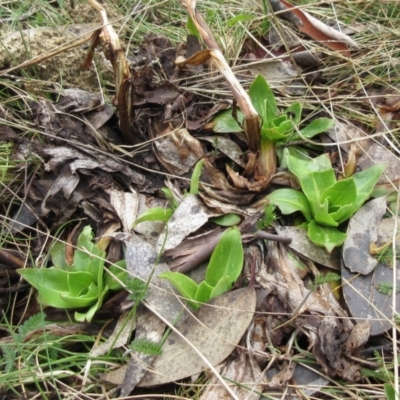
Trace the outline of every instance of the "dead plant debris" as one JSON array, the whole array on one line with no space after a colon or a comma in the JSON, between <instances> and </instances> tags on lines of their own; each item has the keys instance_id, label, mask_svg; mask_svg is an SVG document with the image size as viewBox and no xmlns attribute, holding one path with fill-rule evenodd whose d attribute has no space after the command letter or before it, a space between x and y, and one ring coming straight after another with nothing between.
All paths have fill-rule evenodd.
<instances>
[{"instance_id":1,"label":"dead plant debris","mask_svg":"<svg viewBox=\"0 0 400 400\"><path fill-rule=\"evenodd\" d=\"M178 44L162 34L150 32L134 50L125 51L127 29L117 33L119 15L96 0L87 0L85 24L54 28L30 28L8 34L1 42L6 50L0 58L0 86L8 96L0 105L0 160L2 222L2 245L0 251L0 301L3 317L0 339L3 374L22 373L12 388L33 397L44 390L49 398L77 379L76 398L91 398L92 392L80 397L90 382L94 396L104 395L108 398L165 391L192 385L197 376L206 381L198 398L326 398L329 388L353 395L350 386L376 382L382 398L396 380L393 366L385 378L377 363L393 355L387 338L397 341L400 275L396 255L399 167L399 147L395 135L399 115L398 87L361 83L359 74L344 78L339 67L360 63L369 50L366 45L323 18L326 5L311 8L278 0L248 6L264 13L263 30L247 31L235 60L225 58L224 42L212 31L212 20L194 0L181 0L181 12L187 13L190 35ZM372 193L373 197L339 228L348 237L330 253L310 240L303 226L310 223L302 206L293 206L293 199L274 209L265 196L284 186L302 194L302 181L286 169L292 155L305 162L323 154L332 165L333 177L339 182L375 164L389 164ZM61 262L66 272L76 261L79 234L88 223L96 231L93 245L106 252L106 274L117 275L120 260L126 260L125 290L108 296L90 323L72 323L68 311L46 307L16 271L22 268L46 268ZM169 270L188 274L206 292L216 288L207 281L207 264L232 218L244 245L243 272L234 287L194 312L168 281L157 277ZM81 367L71 367L48 385L52 365L15 369L21 343L30 350L45 336L62 340L57 349L89 355ZM261 138L266 125L259 106L271 114L272 101L290 111L275 118L294 126L295 142L279 140L267 150ZM248 89L255 75L263 75L275 95L257 105ZM319 117L334 118L333 127L314 138L302 128ZM98 337L88 344L61 342L68 335ZM65 256L57 259L53 250L57 243L65 243ZM10 386L0 384L0 396L14 399ZM230 123L217 130L215 116L226 115ZM142 14L157 20L159 9L151 7ZM254 18L250 13L242 13L232 25ZM92 371L94 360L102 359L105 365ZM296 102L302 102L304 112L297 115ZM147 215L145 222L133 225L139 216ZM202 164L200 179L192 172ZM32 376L39 367L45 378ZM36 80L26 78L33 70L38 75ZM364 97L354 104L345 98ZM30 54L26 57L26 42L30 43ZM363 23L357 33L369 28ZM323 200L330 203L335 194Z\"/></svg>"}]
</instances>

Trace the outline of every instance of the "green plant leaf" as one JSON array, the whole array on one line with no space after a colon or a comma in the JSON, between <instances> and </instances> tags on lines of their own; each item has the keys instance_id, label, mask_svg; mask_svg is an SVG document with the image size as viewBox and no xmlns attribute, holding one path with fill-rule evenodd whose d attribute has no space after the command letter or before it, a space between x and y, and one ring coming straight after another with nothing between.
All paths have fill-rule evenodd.
<instances>
[{"instance_id":1,"label":"green plant leaf","mask_svg":"<svg viewBox=\"0 0 400 400\"><path fill-rule=\"evenodd\" d=\"M288 118L284 115L274 119L266 128L264 124L261 129L261 133L264 138L268 138L269 140L276 141L285 139L289 137L293 131L293 125L292 121L287 119Z\"/></svg>"},{"instance_id":2,"label":"green plant leaf","mask_svg":"<svg viewBox=\"0 0 400 400\"><path fill-rule=\"evenodd\" d=\"M121 282L126 282L129 277L127 270L126 260L124 259L123 259L113 264L115 265L110 265L108 268L111 274L106 275L105 278L105 285L107 285L110 291L111 290L119 290L123 288L123 286L111 275L112 274L116 276Z\"/></svg>"},{"instance_id":3,"label":"green plant leaf","mask_svg":"<svg viewBox=\"0 0 400 400\"><path fill-rule=\"evenodd\" d=\"M329 188L322 194L321 201L328 200L328 211L333 220L339 224L345 221L350 218L353 213L354 207L354 203L357 197L356 186L352 179L343 180L336 182L333 186Z\"/></svg>"},{"instance_id":4,"label":"green plant leaf","mask_svg":"<svg viewBox=\"0 0 400 400\"><path fill-rule=\"evenodd\" d=\"M347 236L346 234L333 227L319 226L315 221L311 221L308 225L307 235L312 242L319 246L325 247L329 253L336 247L341 245L345 240Z\"/></svg>"},{"instance_id":5,"label":"green plant leaf","mask_svg":"<svg viewBox=\"0 0 400 400\"><path fill-rule=\"evenodd\" d=\"M291 118L294 125L298 125L300 123L302 111L302 107L301 103L298 102L294 103L286 109L285 114L289 115L293 113L293 117Z\"/></svg>"},{"instance_id":6,"label":"green plant leaf","mask_svg":"<svg viewBox=\"0 0 400 400\"><path fill-rule=\"evenodd\" d=\"M376 165L355 174L351 178L355 182L357 193L357 197L354 204L354 211L355 213L370 196L375 186L386 167L385 165Z\"/></svg>"},{"instance_id":7,"label":"green plant leaf","mask_svg":"<svg viewBox=\"0 0 400 400\"><path fill-rule=\"evenodd\" d=\"M213 288L212 286L208 285L206 281L202 281L199 285L195 296L195 300L201 303L205 303L209 301L211 299L211 295ZM196 308L198 308L202 305L197 303Z\"/></svg>"},{"instance_id":8,"label":"green plant leaf","mask_svg":"<svg viewBox=\"0 0 400 400\"><path fill-rule=\"evenodd\" d=\"M91 322L92 319L97 310L100 309L103 302L105 296L108 290L108 287L106 286L97 298L97 302L91 306L87 312L83 313L75 312L74 316L75 320L79 321L80 322Z\"/></svg>"},{"instance_id":9,"label":"green plant leaf","mask_svg":"<svg viewBox=\"0 0 400 400\"><path fill-rule=\"evenodd\" d=\"M71 285L74 289L76 284L76 289L75 293L79 293L83 289L90 286L93 282L94 278L92 274L83 271L77 272L69 272L52 268L39 269L29 268L17 270L21 276L39 292L39 301L43 304L52 306L58 308L63 308L84 307L93 303L93 298L74 298L73 304L69 301L63 298L63 296L71 296Z\"/></svg>"},{"instance_id":10,"label":"green plant leaf","mask_svg":"<svg viewBox=\"0 0 400 400\"><path fill-rule=\"evenodd\" d=\"M333 219L329 213L329 204L327 199L321 204L322 203L318 200L314 199L309 199L312 211L312 214L316 222L320 224L325 226L336 227L338 226L338 223Z\"/></svg>"},{"instance_id":11,"label":"green plant leaf","mask_svg":"<svg viewBox=\"0 0 400 400\"><path fill-rule=\"evenodd\" d=\"M298 178L300 182L303 177L313 172L323 171L326 170L330 170L332 177L329 178L329 183L325 186L324 190L336 182L335 176L331 164L330 159L326 155L322 155L313 159L304 160L288 154L286 158L289 170Z\"/></svg>"},{"instance_id":12,"label":"green plant leaf","mask_svg":"<svg viewBox=\"0 0 400 400\"><path fill-rule=\"evenodd\" d=\"M263 120L264 123L268 123L274 119L278 113L276 102L274 95L268 84L263 76L258 75L253 82L250 87L249 92L249 96L255 109Z\"/></svg>"},{"instance_id":13,"label":"green plant leaf","mask_svg":"<svg viewBox=\"0 0 400 400\"><path fill-rule=\"evenodd\" d=\"M335 121L333 119L323 118L319 118L312 121L306 126L300 130L301 134L305 137L311 139L309 138L313 138L316 135L324 132L330 129L335 125ZM301 138L300 135L299 138Z\"/></svg>"},{"instance_id":14,"label":"green plant leaf","mask_svg":"<svg viewBox=\"0 0 400 400\"><path fill-rule=\"evenodd\" d=\"M311 210L310 204L306 197L302 192L291 189L285 189L277 189L266 197L270 202L275 205L281 210L282 214L287 215L299 211L303 214L307 221L309 221L312 219Z\"/></svg>"},{"instance_id":15,"label":"green plant leaf","mask_svg":"<svg viewBox=\"0 0 400 400\"><path fill-rule=\"evenodd\" d=\"M255 19L254 18L254 16L249 14L240 14L232 18L225 22L228 27L232 26L238 23L238 22L242 22Z\"/></svg>"},{"instance_id":16,"label":"green plant leaf","mask_svg":"<svg viewBox=\"0 0 400 400\"><path fill-rule=\"evenodd\" d=\"M384 386L384 390L386 397L387 400L396 400L396 392L392 384L390 383L385 383Z\"/></svg>"},{"instance_id":17,"label":"green plant leaf","mask_svg":"<svg viewBox=\"0 0 400 400\"><path fill-rule=\"evenodd\" d=\"M201 40L201 36L195 24L190 16L188 16L188 21L187 19L186 27L189 33L190 34L197 37L200 41Z\"/></svg>"},{"instance_id":18,"label":"green plant leaf","mask_svg":"<svg viewBox=\"0 0 400 400\"><path fill-rule=\"evenodd\" d=\"M74 253L73 267L71 267L73 271L84 271L92 273L98 280L100 275L102 276L104 263L105 252L101 251L92 241L93 237L91 226L87 225L83 229L77 240L77 248Z\"/></svg>"},{"instance_id":19,"label":"green plant leaf","mask_svg":"<svg viewBox=\"0 0 400 400\"><path fill-rule=\"evenodd\" d=\"M65 255L66 244L60 241L56 241L52 246L50 252L51 257L53 265L57 268L60 269L68 271L70 266L66 261L66 253Z\"/></svg>"},{"instance_id":20,"label":"green plant leaf","mask_svg":"<svg viewBox=\"0 0 400 400\"><path fill-rule=\"evenodd\" d=\"M136 227L139 223L150 221L163 221L165 222L169 220L173 213L171 208L154 207L154 208L149 209L142 213L140 217L136 219L134 223L132 228Z\"/></svg>"},{"instance_id":21,"label":"green plant leaf","mask_svg":"<svg viewBox=\"0 0 400 400\"><path fill-rule=\"evenodd\" d=\"M205 160L201 160L196 163L196 164L191 177L190 189L189 194L193 195L197 195L199 191L199 182L203 165Z\"/></svg>"},{"instance_id":22,"label":"green plant leaf","mask_svg":"<svg viewBox=\"0 0 400 400\"><path fill-rule=\"evenodd\" d=\"M197 290L199 285L193 280L187 276L183 274L178 272L167 271L162 273L158 276L161 279L165 279L172 283L175 288L180 292L182 296L189 300L195 300Z\"/></svg>"},{"instance_id":23,"label":"green plant leaf","mask_svg":"<svg viewBox=\"0 0 400 400\"><path fill-rule=\"evenodd\" d=\"M219 280L217 284L213 289L210 295L210 299L214 298L218 296L231 290L232 288L233 283L229 276L224 276Z\"/></svg>"},{"instance_id":24,"label":"green plant leaf","mask_svg":"<svg viewBox=\"0 0 400 400\"><path fill-rule=\"evenodd\" d=\"M241 217L237 214L231 213L227 213L227 214L217 217L209 219L214 223L221 226L227 226L225 227L236 225L240 223L241 221Z\"/></svg>"},{"instance_id":25,"label":"green plant leaf","mask_svg":"<svg viewBox=\"0 0 400 400\"><path fill-rule=\"evenodd\" d=\"M315 201L323 203L322 196L325 191L333 186L336 182L336 178L332 168L329 170L320 171L309 173L306 175L299 179L301 187L304 193L310 202Z\"/></svg>"},{"instance_id":26,"label":"green plant leaf","mask_svg":"<svg viewBox=\"0 0 400 400\"><path fill-rule=\"evenodd\" d=\"M225 231L214 250L207 268L205 280L210 286L215 287L222 278L226 276L229 278L229 282L234 283L240 275L243 264L243 249L240 232L237 227L232 227Z\"/></svg>"},{"instance_id":27,"label":"green plant leaf","mask_svg":"<svg viewBox=\"0 0 400 400\"><path fill-rule=\"evenodd\" d=\"M232 114L232 109L228 109L217 114L212 120L213 126L212 128L214 132L221 133L234 133L243 132L242 128L235 119ZM237 118L240 124L243 122L244 117L243 113L239 110L237 110Z\"/></svg>"}]
</instances>

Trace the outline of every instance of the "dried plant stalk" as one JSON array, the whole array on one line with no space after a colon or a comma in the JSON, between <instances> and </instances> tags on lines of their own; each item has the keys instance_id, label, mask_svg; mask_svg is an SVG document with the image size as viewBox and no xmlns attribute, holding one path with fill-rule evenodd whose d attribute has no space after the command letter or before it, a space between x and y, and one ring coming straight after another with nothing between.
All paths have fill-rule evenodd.
<instances>
[{"instance_id":1,"label":"dried plant stalk","mask_svg":"<svg viewBox=\"0 0 400 400\"><path fill-rule=\"evenodd\" d=\"M181 3L186 9L189 15L193 21L203 40L210 50L210 60L225 78L230 88L235 99L244 115L244 129L247 136L250 151L258 151L260 146L260 131L261 123L259 115L253 106L247 93L243 88L232 71L221 51L210 30L201 15L195 10L196 0L182 0Z\"/></svg>"}]
</instances>

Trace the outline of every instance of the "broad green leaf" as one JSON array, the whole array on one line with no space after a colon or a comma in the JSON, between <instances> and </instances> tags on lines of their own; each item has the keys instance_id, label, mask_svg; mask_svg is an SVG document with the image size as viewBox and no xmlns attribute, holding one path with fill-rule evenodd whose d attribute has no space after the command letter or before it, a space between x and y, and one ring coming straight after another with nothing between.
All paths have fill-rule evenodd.
<instances>
[{"instance_id":1,"label":"broad green leaf","mask_svg":"<svg viewBox=\"0 0 400 400\"><path fill-rule=\"evenodd\" d=\"M316 199L307 199L309 200L312 211L313 216L316 222L320 224L325 226L336 227L338 226L338 224L331 216L328 211L329 208L328 199L327 199L321 204L320 200Z\"/></svg>"},{"instance_id":2,"label":"broad green leaf","mask_svg":"<svg viewBox=\"0 0 400 400\"><path fill-rule=\"evenodd\" d=\"M108 289L107 285L102 292L98 297L96 303L92 305L86 313L83 313L75 312L74 319L80 322L91 322L92 319L96 311L101 308L104 298L108 290Z\"/></svg>"},{"instance_id":3,"label":"broad green leaf","mask_svg":"<svg viewBox=\"0 0 400 400\"><path fill-rule=\"evenodd\" d=\"M232 114L232 109L228 109L217 114L212 120L213 126L212 128L214 132L221 133L234 133L243 132L242 128L235 119ZM243 114L239 109L237 112L237 118L240 124L242 123L244 118Z\"/></svg>"},{"instance_id":4,"label":"broad green leaf","mask_svg":"<svg viewBox=\"0 0 400 400\"><path fill-rule=\"evenodd\" d=\"M330 183L332 184L336 181L331 164L330 160L326 155L322 155L316 158L306 160L300 159L289 154L286 159L287 159L288 168L300 181L305 176L313 172L321 171L326 170L331 170L334 180L330 179ZM325 189L331 185L324 187L324 191Z\"/></svg>"},{"instance_id":5,"label":"broad green leaf","mask_svg":"<svg viewBox=\"0 0 400 400\"><path fill-rule=\"evenodd\" d=\"M129 277L127 270L126 260L123 259L107 267L111 274L107 273L105 277L104 285L108 286L109 290L119 290L124 287L111 275L115 275L121 282L126 282Z\"/></svg>"},{"instance_id":6,"label":"broad green leaf","mask_svg":"<svg viewBox=\"0 0 400 400\"><path fill-rule=\"evenodd\" d=\"M209 301L211 299L211 295L213 288L212 286L208 285L206 281L202 281L199 285L195 296L195 300L201 303L205 303ZM201 304L197 304L197 307L194 308L198 308L202 305Z\"/></svg>"},{"instance_id":7,"label":"broad green leaf","mask_svg":"<svg viewBox=\"0 0 400 400\"><path fill-rule=\"evenodd\" d=\"M299 211L303 214L307 221L310 221L312 217L311 214L311 208L309 203L306 197L302 192L291 189L278 189L271 193L267 197L271 203L275 205L281 210L282 214L287 215Z\"/></svg>"},{"instance_id":8,"label":"broad green leaf","mask_svg":"<svg viewBox=\"0 0 400 400\"><path fill-rule=\"evenodd\" d=\"M345 240L347 235L335 228L331 227L327 227L318 225L315 221L311 221L308 225L308 229L307 234L310 240L314 243L319 246L325 247L329 254L336 247L341 245Z\"/></svg>"},{"instance_id":9,"label":"broad green leaf","mask_svg":"<svg viewBox=\"0 0 400 400\"><path fill-rule=\"evenodd\" d=\"M77 240L77 248L74 253L73 270L76 271L86 271L91 273L97 278L102 275L103 266L104 264L105 252L101 251L92 241L93 237L91 226L87 225L83 229Z\"/></svg>"},{"instance_id":10,"label":"broad green leaf","mask_svg":"<svg viewBox=\"0 0 400 400\"><path fill-rule=\"evenodd\" d=\"M189 194L193 195L197 195L199 191L199 182L203 165L205 160L201 160L196 163L196 164L191 177L190 189Z\"/></svg>"},{"instance_id":11,"label":"broad green leaf","mask_svg":"<svg viewBox=\"0 0 400 400\"><path fill-rule=\"evenodd\" d=\"M72 273L71 272L67 274L67 280L69 289L68 294L73 297L78 297L82 295L82 293L88 293L91 285L95 283L97 289L97 277L96 277L89 273L82 271Z\"/></svg>"},{"instance_id":12,"label":"broad green leaf","mask_svg":"<svg viewBox=\"0 0 400 400\"><path fill-rule=\"evenodd\" d=\"M66 247L65 243L64 243L60 241L56 241L52 246L50 252L51 257L53 265L59 269L60 269L68 271L70 266L66 261L66 256L65 251Z\"/></svg>"},{"instance_id":13,"label":"broad green leaf","mask_svg":"<svg viewBox=\"0 0 400 400\"><path fill-rule=\"evenodd\" d=\"M210 286L215 287L221 278L222 279L226 275L229 279L233 284L239 276L241 272L243 264L243 250L240 231L237 227L232 227L225 231L214 250L207 268L205 280Z\"/></svg>"},{"instance_id":14,"label":"broad green leaf","mask_svg":"<svg viewBox=\"0 0 400 400\"><path fill-rule=\"evenodd\" d=\"M321 200L322 201L328 200L328 211L333 220L334 220L339 224L345 221L350 218L353 212L353 206L357 196L355 184L352 179L345 179L337 182L331 187L326 190L323 194Z\"/></svg>"},{"instance_id":15,"label":"broad green leaf","mask_svg":"<svg viewBox=\"0 0 400 400\"><path fill-rule=\"evenodd\" d=\"M274 119L278 112L278 111L274 95L268 84L263 76L258 75L250 86L249 93L250 98L254 107L260 116L264 121L268 123Z\"/></svg>"},{"instance_id":16,"label":"broad green leaf","mask_svg":"<svg viewBox=\"0 0 400 400\"><path fill-rule=\"evenodd\" d=\"M44 304L59 308L84 307L93 303L93 299L81 299L78 306L72 305L67 301L63 299L62 295L71 296L70 286L70 282L79 282L79 290L81 290L86 284L88 288L93 281L93 275L87 272L69 272L52 268L40 269L26 268L26 269L17 270L23 278L36 289L38 290L39 296L39 301Z\"/></svg>"},{"instance_id":17,"label":"broad green leaf","mask_svg":"<svg viewBox=\"0 0 400 400\"><path fill-rule=\"evenodd\" d=\"M374 166L362 171L355 174L350 178L354 180L357 191L357 197L354 204L354 211L355 213L370 196L375 186L386 167L385 165L376 165Z\"/></svg>"},{"instance_id":18,"label":"broad green leaf","mask_svg":"<svg viewBox=\"0 0 400 400\"><path fill-rule=\"evenodd\" d=\"M338 181L324 191L321 197L321 201L324 201L326 199L330 199L329 203L333 205L342 206L355 203L356 198L357 194L356 190L356 186L352 179L343 179L345 180Z\"/></svg>"},{"instance_id":19,"label":"broad green leaf","mask_svg":"<svg viewBox=\"0 0 400 400\"><path fill-rule=\"evenodd\" d=\"M188 16L188 21L187 19L186 27L189 33L190 34L197 37L200 41L201 40L201 36L195 24L190 16Z\"/></svg>"},{"instance_id":20,"label":"broad green leaf","mask_svg":"<svg viewBox=\"0 0 400 400\"><path fill-rule=\"evenodd\" d=\"M329 169L331 170L320 171L309 173L300 178L299 178L302 189L307 198L312 206L311 202L315 201L323 203L322 196L325 191L333 186L336 182L336 178L333 169Z\"/></svg>"},{"instance_id":21,"label":"broad green leaf","mask_svg":"<svg viewBox=\"0 0 400 400\"><path fill-rule=\"evenodd\" d=\"M165 279L172 283L175 288L180 292L182 296L189 300L194 300L199 286L196 282L187 276L183 274L178 272L167 271L162 273L158 277L161 279Z\"/></svg>"},{"instance_id":22,"label":"broad green leaf","mask_svg":"<svg viewBox=\"0 0 400 400\"><path fill-rule=\"evenodd\" d=\"M272 122L266 129L264 125L261 129L261 133L263 137L273 141L277 141L285 139L290 136L293 130L293 124L291 120L287 120L287 116L282 116Z\"/></svg>"},{"instance_id":23,"label":"broad green leaf","mask_svg":"<svg viewBox=\"0 0 400 400\"><path fill-rule=\"evenodd\" d=\"M96 284L91 283L87 289L77 295L67 294L60 294L61 298L68 304L68 308L80 308L96 303L97 300L101 293L98 288Z\"/></svg>"},{"instance_id":24,"label":"broad green leaf","mask_svg":"<svg viewBox=\"0 0 400 400\"><path fill-rule=\"evenodd\" d=\"M231 290L234 282L231 281L230 277L226 276L224 276L219 280L217 284L213 289L210 295L210 299L214 298L218 296Z\"/></svg>"},{"instance_id":25,"label":"broad green leaf","mask_svg":"<svg viewBox=\"0 0 400 400\"><path fill-rule=\"evenodd\" d=\"M397 399L396 392L392 384L390 383L385 383L384 386L384 390L386 397L387 400L395 400Z\"/></svg>"},{"instance_id":26,"label":"broad green leaf","mask_svg":"<svg viewBox=\"0 0 400 400\"><path fill-rule=\"evenodd\" d=\"M331 128L335 125L335 121L333 119L323 118L319 118L314 120L309 124L305 127L300 130L301 134L305 137L310 139L316 135L324 132Z\"/></svg>"},{"instance_id":27,"label":"broad green leaf","mask_svg":"<svg viewBox=\"0 0 400 400\"><path fill-rule=\"evenodd\" d=\"M291 118L294 125L298 125L300 123L302 110L302 106L298 101L297 103L293 103L291 106L286 109L285 114L290 115L288 114L293 114L293 117Z\"/></svg>"},{"instance_id":28,"label":"broad green leaf","mask_svg":"<svg viewBox=\"0 0 400 400\"><path fill-rule=\"evenodd\" d=\"M225 227L236 225L240 223L241 219L239 215L237 214L231 213L227 213L227 214L217 217L211 219L212 222L218 225L223 226L227 226Z\"/></svg>"},{"instance_id":29,"label":"broad green leaf","mask_svg":"<svg viewBox=\"0 0 400 400\"><path fill-rule=\"evenodd\" d=\"M134 223L132 228L136 227L139 223L150 221L168 221L172 215L172 209L169 208L155 207L145 211L145 212L141 214L139 218L138 217Z\"/></svg>"}]
</instances>

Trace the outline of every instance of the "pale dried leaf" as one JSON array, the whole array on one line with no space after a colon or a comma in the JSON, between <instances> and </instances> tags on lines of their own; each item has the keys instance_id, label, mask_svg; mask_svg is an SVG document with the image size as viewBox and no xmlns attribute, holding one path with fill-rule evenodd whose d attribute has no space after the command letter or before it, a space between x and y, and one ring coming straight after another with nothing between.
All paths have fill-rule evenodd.
<instances>
[{"instance_id":1,"label":"pale dried leaf","mask_svg":"<svg viewBox=\"0 0 400 400\"><path fill-rule=\"evenodd\" d=\"M178 326L178 330L207 358L212 365L216 365L223 361L234 349L246 330L253 316L256 303L255 289L244 288L226 293L212 300L187 318L182 324ZM152 386L178 380L196 374L205 370L207 366L194 350L178 335L172 332L163 346L163 354L155 360L153 367L156 372L155 374L148 373L138 386Z\"/></svg>"},{"instance_id":2,"label":"pale dried leaf","mask_svg":"<svg viewBox=\"0 0 400 400\"><path fill-rule=\"evenodd\" d=\"M370 245L377 242L379 225L386 210L386 200L383 196L367 203L361 208L356 213L350 220L347 231L347 237L343 246L343 260L346 267L353 273L357 272L367 276L377 265L378 259L370 254Z\"/></svg>"},{"instance_id":3,"label":"pale dried leaf","mask_svg":"<svg viewBox=\"0 0 400 400\"><path fill-rule=\"evenodd\" d=\"M122 346L126 344L132 332L135 328L135 321L131 316L129 311L124 311L119 317L116 325L113 332L110 337L108 337L106 341L98 345L93 347L90 352L90 357L98 357L105 354L111 350Z\"/></svg>"},{"instance_id":4,"label":"pale dried leaf","mask_svg":"<svg viewBox=\"0 0 400 400\"><path fill-rule=\"evenodd\" d=\"M123 192L117 189L112 188L109 193L110 195L110 201L122 223L125 232L130 232L132 228L134 222L138 216L139 200L139 196L136 191L130 192Z\"/></svg>"},{"instance_id":5,"label":"pale dried leaf","mask_svg":"<svg viewBox=\"0 0 400 400\"><path fill-rule=\"evenodd\" d=\"M312 243L307 236L306 230L296 227L275 225L275 228L278 234L292 239L292 241L289 245L290 248L294 250L299 254L313 261L330 268L338 270L340 269L340 253L334 250L333 252L327 253L325 249Z\"/></svg>"},{"instance_id":6,"label":"pale dried leaf","mask_svg":"<svg viewBox=\"0 0 400 400\"><path fill-rule=\"evenodd\" d=\"M121 388L120 397L128 396L133 390L150 368L156 356L138 352L131 351L131 356L132 358L127 365L125 374ZM151 312L144 307L139 307L137 311L137 326L135 334L135 340L145 340L154 343L160 343L165 330L165 324ZM121 370L118 370L121 374Z\"/></svg>"},{"instance_id":7,"label":"pale dried leaf","mask_svg":"<svg viewBox=\"0 0 400 400\"><path fill-rule=\"evenodd\" d=\"M219 215L208 209L197 195L189 195L183 199L168 222L165 231L160 236L157 245L157 251L164 251L172 249L179 245L189 234L195 232L205 224L210 217Z\"/></svg>"}]
</instances>

